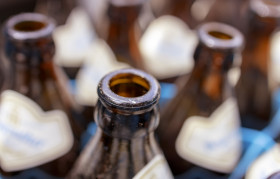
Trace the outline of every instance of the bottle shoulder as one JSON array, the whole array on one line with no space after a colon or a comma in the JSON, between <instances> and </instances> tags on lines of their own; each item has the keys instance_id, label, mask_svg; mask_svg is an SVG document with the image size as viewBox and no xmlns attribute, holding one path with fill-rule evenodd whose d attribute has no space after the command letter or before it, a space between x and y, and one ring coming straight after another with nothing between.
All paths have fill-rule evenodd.
<instances>
[{"instance_id":1,"label":"bottle shoulder","mask_svg":"<svg viewBox=\"0 0 280 179\"><path fill-rule=\"evenodd\" d=\"M104 178L108 178L112 177L117 178L131 178L134 176L147 164L157 155L162 155L155 140L153 133L152 133L147 136L138 138L130 139L130 140L111 137L106 134L99 128L95 135L88 144L85 149L82 153L73 169L70 173L70 178L75 178L79 177L90 178L101 176Z\"/></svg>"}]
</instances>

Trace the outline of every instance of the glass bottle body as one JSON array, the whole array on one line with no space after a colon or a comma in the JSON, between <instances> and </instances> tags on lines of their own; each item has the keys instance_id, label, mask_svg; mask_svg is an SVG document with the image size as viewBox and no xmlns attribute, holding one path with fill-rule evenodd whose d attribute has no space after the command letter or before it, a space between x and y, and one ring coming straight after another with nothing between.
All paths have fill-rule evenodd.
<instances>
[{"instance_id":1,"label":"glass bottle body","mask_svg":"<svg viewBox=\"0 0 280 179\"><path fill-rule=\"evenodd\" d=\"M21 177L25 176L39 178L44 176L38 176L32 172L39 169L48 177L54 176L61 177L65 176L71 167L79 152L79 142L82 129L79 123L81 117L78 111L79 109L74 102L67 88L65 75L54 65L52 59L55 48L51 35L54 25L53 21L42 15L33 13L27 13L12 17L7 23L5 27L5 59L9 67L9 72L6 81L6 85L1 97L1 132L5 139L9 133L14 134L10 136L11 146L2 139L1 140L2 145L8 147L3 155L8 154L12 156L15 165L7 168L6 161L2 160L1 171L3 177ZM18 134L14 131L22 132L22 137L33 137L37 142L39 148L29 146L28 141L17 141ZM16 148L22 155L15 155L11 153ZM54 142L65 147L62 151L59 146L55 146ZM11 128L8 130L4 130L6 126ZM20 33L20 37L15 35ZM56 140L52 139L55 135ZM65 134L65 137L60 136Z\"/></svg>"},{"instance_id":2,"label":"glass bottle body","mask_svg":"<svg viewBox=\"0 0 280 179\"><path fill-rule=\"evenodd\" d=\"M268 73L268 67L270 55L270 39L272 34L276 28L278 23L277 17L272 13L275 13L272 8L276 8L278 3L270 5L268 1L258 0L251 0L250 3L249 21L247 29L245 33L246 39L246 44L242 56L241 75L236 87L236 92L238 101L238 105L240 110L242 122L242 126L255 129L261 130L267 125L270 120L271 114L271 92L269 88ZM254 5L260 3L262 8L268 7L266 15L262 15L260 10L258 13L258 8L254 9Z\"/></svg>"},{"instance_id":3,"label":"glass bottle body","mask_svg":"<svg viewBox=\"0 0 280 179\"><path fill-rule=\"evenodd\" d=\"M98 126L97 132L88 144L77 161L69 176L71 178L127 178L150 177L153 175L157 177L173 178L154 136L154 130L157 126L159 121L159 113L156 104L158 99L159 91L156 90L159 88L153 85L159 85L151 81L148 77L148 84L143 78L147 79L145 74L139 75L138 70L130 69L117 71L113 76L103 79L98 88L99 99L95 111L95 119ZM106 89L102 89L105 83ZM152 93L148 91L153 91L151 96L147 95ZM110 81L108 87L106 82ZM147 166L152 167L147 170ZM135 77L135 71L138 73Z\"/></svg>"},{"instance_id":4,"label":"glass bottle body","mask_svg":"<svg viewBox=\"0 0 280 179\"><path fill-rule=\"evenodd\" d=\"M233 170L239 159L242 151L242 143L239 131L240 124L238 111L233 89L228 80L228 72L233 62L236 53L235 48L240 48L242 43L236 44L231 47L217 43L218 48L210 47L202 40L206 37L200 34L200 42L196 49L194 56L195 62L195 66L189 78L186 78L184 84L177 94L161 112L162 120L159 126L158 133L160 144L172 170L175 175L181 175L187 178L215 178L224 177ZM230 41L240 35L240 33L220 33L224 26L216 26L217 28L212 27L210 22L209 28L205 28L207 34L206 39L210 35L216 46L216 41L223 41L230 44ZM232 155L228 156L229 149L232 151ZM215 28L214 32L211 28ZM219 47L220 44L223 48Z\"/></svg>"},{"instance_id":5,"label":"glass bottle body","mask_svg":"<svg viewBox=\"0 0 280 179\"><path fill-rule=\"evenodd\" d=\"M148 134L144 136L133 138L128 134L126 138L117 138L111 135L114 131L119 129L112 127L107 129L107 132L102 130L103 129L98 129L95 135L93 140L91 140L82 155L81 158L73 172L72 178L92 178L96 177L109 178L113 177L116 178L132 178L148 163L157 155L160 155L161 153L157 144L153 133ZM111 120L116 120L114 116L123 118L124 117L119 115L111 113L113 111L106 110L98 101L97 109L97 113L103 113L97 117L106 118L110 116ZM153 115L154 120L157 120L153 113L156 111L151 111L150 114L140 115L135 115L125 116L126 119L133 120L144 121L147 119L147 115ZM97 119L98 120L105 120L103 119Z\"/></svg>"}]
</instances>

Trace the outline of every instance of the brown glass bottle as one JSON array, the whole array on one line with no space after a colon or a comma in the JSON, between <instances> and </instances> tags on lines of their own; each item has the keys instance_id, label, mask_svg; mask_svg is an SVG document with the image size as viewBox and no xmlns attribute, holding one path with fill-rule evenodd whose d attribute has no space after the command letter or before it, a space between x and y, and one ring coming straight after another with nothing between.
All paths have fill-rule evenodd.
<instances>
[{"instance_id":1,"label":"brown glass bottle","mask_svg":"<svg viewBox=\"0 0 280 179\"><path fill-rule=\"evenodd\" d=\"M139 17L145 1L141 0L132 1L128 0L123 1L111 0L107 0L106 10L104 12L102 25L107 23L107 27L102 27L97 25L96 30L98 35L102 38L104 38L114 53L118 61L126 63L136 68L143 68L142 59L138 46L138 42L141 35L141 31L138 22Z\"/></svg>"},{"instance_id":2,"label":"brown glass bottle","mask_svg":"<svg viewBox=\"0 0 280 179\"><path fill-rule=\"evenodd\" d=\"M95 120L98 126L97 132L88 144L77 161L68 178L78 179L79 178L119 178L123 179L135 177L136 178L146 176L148 179L152 175L157 178L173 178L154 136L154 131L159 122L159 116L157 104L160 96L160 90L158 82L151 76L139 70L133 69L123 69L107 74L100 82L98 88L99 101L95 110ZM143 172L146 171L150 170L150 172Z\"/></svg>"},{"instance_id":3,"label":"brown glass bottle","mask_svg":"<svg viewBox=\"0 0 280 179\"><path fill-rule=\"evenodd\" d=\"M55 47L52 38L52 33L55 27L55 22L51 19L43 15L34 13L22 13L14 16L8 19L4 27L4 50L5 60L9 65L9 72L6 78L7 87L2 93L1 97L0 126L1 137L1 173L3 177L30 178L51 178L51 176L60 177L64 177L71 167L79 153L79 142L82 129L79 116L78 107L74 102L68 90L64 74L55 65L52 59L55 51ZM41 171L45 176L37 175L33 176L33 170ZM9 143L5 142L8 138Z\"/></svg>"},{"instance_id":4,"label":"brown glass bottle","mask_svg":"<svg viewBox=\"0 0 280 179\"><path fill-rule=\"evenodd\" d=\"M268 82L268 68L270 48L270 41L271 35L279 24L279 11L280 3L279 1L261 0L251 0L249 6L250 10L247 30L245 34L246 38L246 44L242 56L243 58L241 68L241 75L236 87L237 98L243 126L256 129L263 129L268 123L271 116L271 94Z\"/></svg>"},{"instance_id":5,"label":"brown glass bottle","mask_svg":"<svg viewBox=\"0 0 280 179\"><path fill-rule=\"evenodd\" d=\"M202 24L198 29L199 43L194 54L195 66L189 78L185 78L184 84L173 99L161 111L161 115L162 119L157 132L159 137L160 145L172 170L174 175L178 175L184 173L183 177L188 178L216 178L217 176L224 175L231 172L238 160L242 149L241 138L239 132L240 123L237 105L234 97L234 93L227 76L236 55L239 53L243 43L243 36L237 29L225 24L213 22ZM214 151L220 151L216 155ZM231 151L231 155L227 154Z\"/></svg>"},{"instance_id":6,"label":"brown glass bottle","mask_svg":"<svg viewBox=\"0 0 280 179\"><path fill-rule=\"evenodd\" d=\"M243 33L246 29L247 18L248 0L215 0L213 4L211 6L207 15L203 21L204 22L208 22L215 21L228 24L235 27Z\"/></svg>"}]
</instances>

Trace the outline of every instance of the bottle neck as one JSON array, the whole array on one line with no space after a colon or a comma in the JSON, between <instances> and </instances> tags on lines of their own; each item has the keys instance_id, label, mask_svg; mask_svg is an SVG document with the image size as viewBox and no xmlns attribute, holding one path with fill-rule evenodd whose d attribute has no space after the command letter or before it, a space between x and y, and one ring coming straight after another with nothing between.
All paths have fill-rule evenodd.
<instances>
[{"instance_id":1,"label":"bottle neck","mask_svg":"<svg viewBox=\"0 0 280 179\"><path fill-rule=\"evenodd\" d=\"M104 147L110 147L118 150L121 151L120 148L127 147L127 150L125 151L131 151L148 150L152 150L157 149L157 153L158 152L160 151L157 144L154 133L153 132L148 134L141 137L127 138L121 138L110 135L107 134L109 133L104 132L104 130L99 128L96 133L95 140L102 141L104 142ZM153 153L155 152L154 150Z\"/></svg>"},{"instance_id":2,"label":"bottle neck","mask_svg":"<svg viewBox=\"0 0 280 179\"><path fill-rule=\"evenodd\" d=\"M55 51L55 47L53 39L51 37L47 36L47 37L34 40L23 40L19 41L6 37L5 46L5 53L6 57L10 62L11 63L15 65L18 65L30 68L36 68L46 63L50 64L53 60L53 58Z\"/></svg>"},{"instance_id":3,"label":"bottle neck","mask_svg":"<svg viewBox=\"0 0 280 179\"><path fill-rule=\"evenodd\" d=\"M9 83L11 83L10 88L22 88L19 86L29 86L30 84L39 83L47 78L54 78L54 70L53 57L55 49L54 43L51 37L47 37L34 40L23 40L19 41L6 37L4 52L5 54L5 58L10 67L10 79Z\"/></svg>"},{"instance_id":4,"label":"bottle neck","mask_svg":"<svg viewBox=\"0 0 280 179\"><path fill-rule=\"evenodd\" d=\"M207 47L202 44L199 44L195 52L194 56L195 62L195 66L189 81L194 83L198 83L198 87L204 94L213 99L223 98L222 97L225 87L230 87L228 82L227 73L231 67L232 63L233 63L234 53L232 50L219 50L211 49Z\"/></svg>"},{"instance_id":5,"label":"bottle neck","mask_svg":"<svg viewBox=\"0 0 280 179\"><path fill-rule=\"evenodd\" d=\"M114 6L113 4L109 4L108 10L109 24L109 29L108 33L107 42L112 49L116 56L118 61L125 62L131 65L136 67L140 67L141 65L139 61L141 60L140 53L138 49L138 42L141 34L140 29L137 22L139 16L143 5L141 2L140 4L128 6Z\"/></svg>"},{"instance_id":6,"label":"bottle neck","mask_svg":"<svg viewBox=\"0 0 280 179\"><path fill-rule=\"evenodd\" d=\"M95 119L98 125L103 131L105 133L109 136L116 138L123 139L132 139L146 136L154 131L158 125L159 122L158 107L154 107L140 112L135 112L131 114L124 113L118 109L106 106L99 100L96 107L95 114Z\"/></svg>"},{"instance_id":7,"label":"bottle neck","mask_svg":"<svg viewBox=\"0 0 280 179\"><path fill-rule=\"evenodd\" d=\"M109 4L108 10L107 10L109 21L109 30L108 39L109 43L112 41L120 42L116 45L120 45L124 44L129 41L129 35L131 30L134 30L134 27L140 14L142 8L142 4L135 5L131 6L114 6L113 4Z\"/></svg>"},{"instance_id":8,"label":"bottle neck","mask_svg":"<svg viewBox=\"0 0 280 179\"><path fill-rule=\"evenodd\" d=\"M142 9L143 5L143 3L135 4L136 5L121 6L117 6L112 3L109 3L108 7L107 14L109 18L110 23L114 24L119 25L119 28L122 25L126 25L126 26L134 24L138 18Z\"/></svg>"},{"instance_id":9,"label":"bottle neck","mask_svg":"<svg viewBox=\"0 0 280 179\"><path fill-rule=\"evenodd\" d=\"M247 40L245 48L243 52L244 59L241 65L245 68L252 67L260 69L264 74L267 74L268 62L270 50L270 42L272 33L275 31L277 26L278 26L279 22L276 18L268 18L270 17L264 18L260 17L255 14L253 15L252 15L246 35Z\"/></svg>"}]
</instances>

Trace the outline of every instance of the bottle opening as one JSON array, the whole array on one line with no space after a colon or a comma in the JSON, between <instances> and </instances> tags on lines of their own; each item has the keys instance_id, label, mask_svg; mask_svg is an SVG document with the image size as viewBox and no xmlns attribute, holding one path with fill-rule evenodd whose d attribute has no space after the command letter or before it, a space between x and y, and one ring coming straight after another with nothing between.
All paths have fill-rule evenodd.
<instances>
[{"instance_id":1,"label":"bottle opening","mask_svg":"<svg viewBox=\"0 0 280 179\"><path fill-rule=\"evenodd\" d=\"M231 40L233 37L232 36L222 32L214 31L209 31L208 34L216 38L224 40Z\"/></svg>"},{"instance_id":2,"label":"bottle opening","mask_svg":"<svg viewBox=\"0 0 280 179\"><path fill-rule=\"evenodd\" d=\"M37 31L42 29L47 26L45 25L47 24L38 21L24 21L20 22L14 25L14 29L18 31L28 32Z\"/></svg>"},{"instance_id":3,"label":"bottle opening","mask_svg":"<svg viewBox=\"0 0 280 179\"><path fill-rule=\"evenodd\" d=\"M109 85L110 89L116 94L123 97L137 97L145 95L149 90L150 88L148 81L141 77L133 74L126 73L124 74L119 74L115 76L110 80Z\"/></svg>"},{"instance_id":4,"label":"bottle opening","mask_svg":"<svg viewBox=\"0 0 280 179\"><path fill-rule=\"evenodd\" d=\"M242 47L243 41L243 36L240 31L233 27L229 25L223 23L215 22L209 22L202 24L198 29L198 35L201 42L205 45L211 48L216 49L238 49Z\"/></svg>"}]
</instances>

